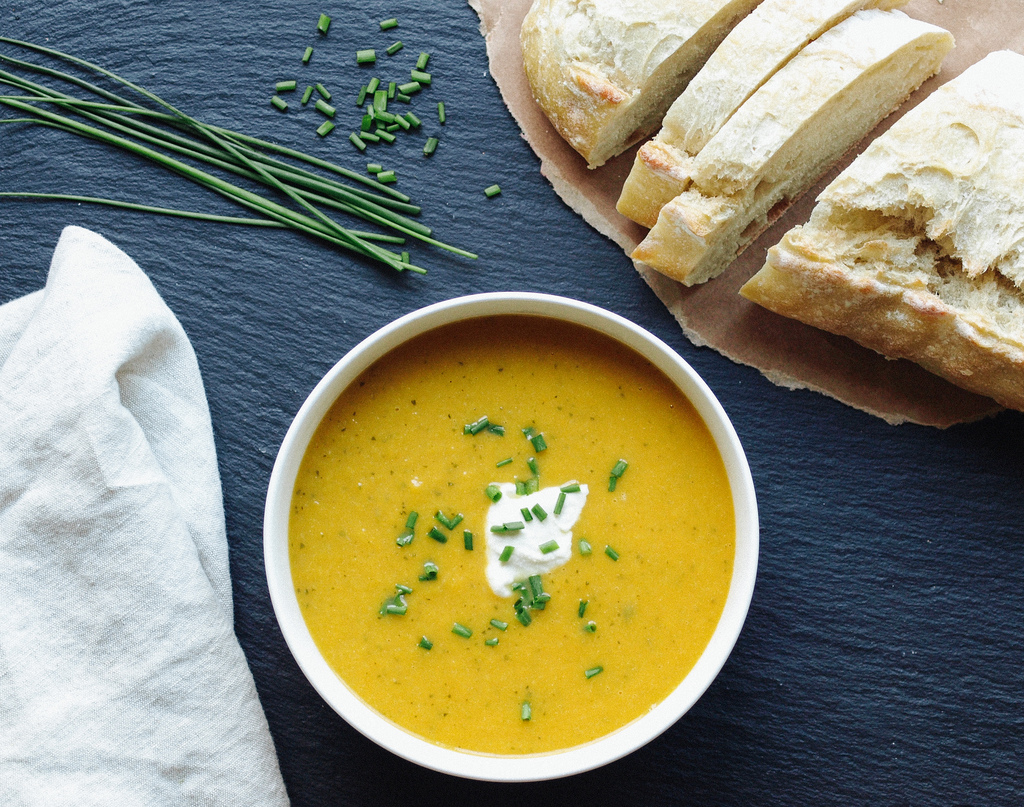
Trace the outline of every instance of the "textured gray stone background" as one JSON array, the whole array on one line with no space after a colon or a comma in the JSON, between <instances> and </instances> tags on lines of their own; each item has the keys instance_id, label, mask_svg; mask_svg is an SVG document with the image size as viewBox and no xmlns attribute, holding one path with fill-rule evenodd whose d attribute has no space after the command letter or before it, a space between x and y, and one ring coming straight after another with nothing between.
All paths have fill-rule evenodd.
<instances>
[{"instance_id":1,"label":"textured gray stone background","mask_svg":"<svg viewBox=\"0 0 1024 807\"><path fill-rule=\"evenodd\" d=\"M813 393L787 391L708 350L693 347L616 247L591 230L555 197L491 81L475 14L462 0L416 3L407 0L235 2L96 0L46 3L0 0L0 33L62 48L123 73L202 119L291 144L360 169L365 163L344 138L358 120L353 94L366 75L354 65L354 50L404 40L403 70L421 49L430 51L434 84L414 105L426 122L435 100L445 100L450 116L435 157L423 160L419 137L379 151L442 238L481 253L476 263L427 249L413 252L431 271L427 277L393 274L297 235L170 219L82 205L0 201L0 303L41 287L60 229L71 223L93 228L127 251L150 276L184 326L196 349L209 396L224 487L238 633L257 681L294 805L525 803L624 804L1012 804L1024 797L1024 711L1022 472L1024 417L1016 413L943 431L911 426L893 427ZM759 498L763 546L757 587L745 630L723 672L695 708L666 734L622 761L569 780L516 787L463 781L420 769L376 747L337 717L307 684L281 639L268 598L262 562L262 508L274 455L292 416L316 381L347 350L384 323L426 304L473 291L528 290L562 294L603 306L636 321L675 347L717 393L746 447ZM0 190L80 192L233 214L229 204L127 155L48 129L0 125ZM267 103L276 79L324 80L346 122L325 142L315 138L316 114L277 114ZM334 17L329 37L320 42L313 30L321 10ZM317 46L310 68L298 62L307 43ZM380 34L377 22L395 15L402 25ZM488 201L481 190L496 181L504 194Z\"/></svg>"}]
</instances>

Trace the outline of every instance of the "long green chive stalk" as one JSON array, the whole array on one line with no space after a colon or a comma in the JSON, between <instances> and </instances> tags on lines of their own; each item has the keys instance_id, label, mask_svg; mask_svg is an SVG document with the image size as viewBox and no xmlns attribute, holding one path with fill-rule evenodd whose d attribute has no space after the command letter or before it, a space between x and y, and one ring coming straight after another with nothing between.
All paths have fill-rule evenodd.
<instances>
[{"instance_id":1,"label":"long green chive stalk","mask_svg":"<svg viewBox=\"0 0 1024 807\"><path fill-rule=\"evenodd\" d=\"M407 196L364 175L298 151L220 127L208 125L184 113L156 95L99 66L57 50L1 36L0 41L64 61L107 77L163 108L149 109L74 75L0 54L3 63L62 81L87 91L103 102L73 97L0 69L0 83L16 88L21 94L0 96L0 103L29 117L0 118L0 123L31 122L82 136L135 154L188 179L256 213L260 218L223 216L66 194L3 194L9 198L42 198L103 204L127 209L217 222L294 229L398 269L422 274L427 270L403 260L401 256L381 247L378 243L402 243L402 237L376 235L345 228L320 208L331 208L471 259L477 255L432 238L430 229L404 216L420 213ZM229 182L193 164L201 163L252 181L287 197L299 210ZM275 158L271 153L302 162L372 189L354 188ZM53 106L68 114L51 111L45 106Z\"/></svg>"}]
</instances>

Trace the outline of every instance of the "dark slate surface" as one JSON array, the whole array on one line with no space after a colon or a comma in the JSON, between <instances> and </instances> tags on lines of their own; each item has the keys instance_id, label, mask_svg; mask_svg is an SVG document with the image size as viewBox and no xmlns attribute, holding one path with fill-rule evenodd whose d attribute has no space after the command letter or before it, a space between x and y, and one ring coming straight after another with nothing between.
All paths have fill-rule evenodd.
<instances>
[{"instance_id":1,"label":"dark slate surface","mask_svg":"<svg viewBox=\"0 0 1024 807\"><path fill-rule=\"evenodd\" d=\"M424 161L412 139L381 152L442 238L480 251L477 263L417 249L429 277L398 276L290 233L249 230L62 203L0 202L1 302L42 287L53 247L65 224L88 226L124 248L150 276L193 340L207 387L223 480L239 639L245 649L265 707L294 805L522 803L731 804L1014 804L1024 796L1024 712L1022 473L1024 417L1015 413L944 431L912 426L894 427L813 393L788 391L706 349L694 348L618 249L579 220L551 191L490 78L476 14L460 0L208 3L196 0L40 2L0 0L0 33L65 49L127 75L205 120L241 128L359 167L365 163L340 135L357 120L352 91L364 78L351 57L357 47L385 47L399 36L408 47L394 60L407 69L420 50L431 50L435 84L413 108L446 100L450 116L435 158ZM384 323L428 303L487 289L559 293L606 307L645 326L677 349L715 389L745 445L759 496L763 543L757 586L746 627L730 660L703 699L665 735L622 761L569 780L514 787L465 781L416 768L363 739L324 704L298 671L281 638L267 597L261 539L263 499L274 455L294 412L317 380L344 352ZM226 212L228 204L139 161L55 131L6 124L0 128L0 189L81 193ZM279 115L267 103L277 78L323 79L348 122L326 142L316 142L313 113ZM321 10L335 18L328 39L319 42L313 30ZM307 44L317 45L313 65L303 71L298 58ZM382 35L376 23L394 15L402 28ZM496 181L505 192L487 201L481 190Z\"/></svg>"}]
</instances>

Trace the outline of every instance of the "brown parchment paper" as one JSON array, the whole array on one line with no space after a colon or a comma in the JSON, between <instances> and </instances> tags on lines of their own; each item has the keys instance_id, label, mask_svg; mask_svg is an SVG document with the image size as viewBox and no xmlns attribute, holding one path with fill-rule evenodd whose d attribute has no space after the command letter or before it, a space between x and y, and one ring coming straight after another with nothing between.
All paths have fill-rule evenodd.
<instances>
[{"instance_id":1,"label":"brown parchment paper","mask_svg":"<svg viewBox=\"0 0 1024 807\"><path fill-rule=\"evenodd\" d=\"M697 345L707 345L735 361L758 368L767 378L784 387L813 389L893 423L909 422L943 427L980 418L1000 410L994 401L962 390L907 361L890 361L848 340L776 315L737 295L738 288L763 265L766 252L790 228L808 220L816 196L870 142L927 95L993 50L1009 49L1024 53L1024 0L911 0L903 10L911 16L951 30L957 42L938 76L924 84L899 110L889 117L742 254L724 274L704 284L688 288L638 263L637 270L675 317L688 338ZM588 170L584 160L562 140L534 101L523 68L518 31L532 0L468 0L481 19L492 74L507 105L541 162L541 171L561 198L593 227L617 243L628 255L645 235L645 229L623 217L614 209L620 190L633 163L636 147L596 170Z\"/></svg>"}]
</instances>

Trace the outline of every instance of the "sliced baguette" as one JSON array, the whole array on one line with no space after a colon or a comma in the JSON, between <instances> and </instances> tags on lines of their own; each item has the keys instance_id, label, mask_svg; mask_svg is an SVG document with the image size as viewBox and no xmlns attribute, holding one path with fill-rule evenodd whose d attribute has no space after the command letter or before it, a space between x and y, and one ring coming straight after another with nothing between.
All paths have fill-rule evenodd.
<instances>
[{"instance_id":1,"label":"sliced baguette","mask_svg":"<svg viewBox=\"0 0 1024 807\"><path fill-rule=\"evenodd\" d=\"M906 358L968 390L989 396L1005 406L1024 411L1024 90L1024 56L1006 51L993 53L932 94L880 137L822 193L808 223L789 232L768 254L766 265L740 289L744 296L776 312L853 339L891 358Z\"/></svg>"},{"instance_id":2,"label":"sliced baguette","mask_svg":"<svg viewBox=\"0 0 1024 807\"><path fill-rule=\"evenodd\" d=\"M658 135L640 148L617 205L619 212L646 227L653 227L661 208L686 189L689 183L691 158L696 155L750 96L812 40L857 11L867 8L893 9L906 4L906 0L765 0L733 29L667 111Z\"/></svg>"},{"instance_id":3,"label":"sliced baguette","mask_svg":"<svg viewBox=\"0 0 1024 807\"><path fill-rule=\"evenodd\" d=\"M953 44L952 34L938 27L909 18L900 11L861 10L808 45L748 99L693 159L690 166L691 186L662 209L655 225L633 253L632 258L690 286L719 275L764 228L925 80L936 73Z\"/></svg>"},{"instance_id":4,"label":"sliced baguette","mask_svg":"<svg viewBox=\"0 0 1024 807\"><path fill-rule=\"evenodd\" d=\"M666 110L735 24L754 8L760 0L535 0L522 25L521 38L525 71L536 100L559 134L595 168L657 130Z\"/></svg>"}]
</instances>

